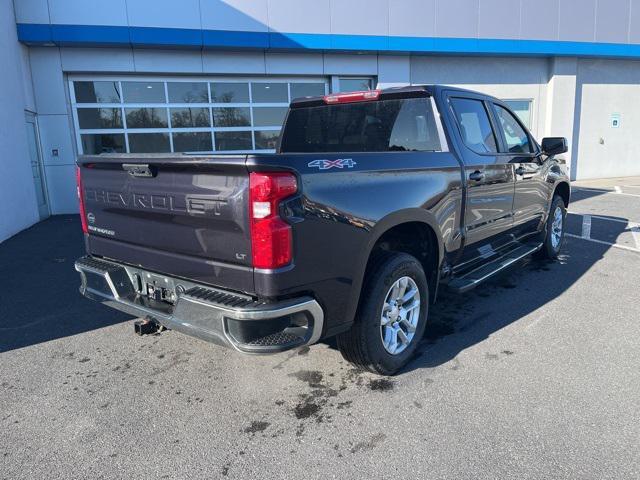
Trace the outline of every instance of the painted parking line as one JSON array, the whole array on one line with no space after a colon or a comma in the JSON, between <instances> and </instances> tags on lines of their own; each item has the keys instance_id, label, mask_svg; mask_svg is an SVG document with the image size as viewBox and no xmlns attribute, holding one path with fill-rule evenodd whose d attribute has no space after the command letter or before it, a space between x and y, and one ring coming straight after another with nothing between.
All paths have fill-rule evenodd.
<instances>
[{"instance_id":1,"label":"painted parking line","mask_svg":"<svg viewBox=\"0 0 640 480\"><path fill-rule=\"evenodd\" d=\"M572 187L572 190L576 192L584 191L587 192L595 192L601 194L609 194L627 196L635 197L640 198L640 194L637 194L622 192L622 190L618 191L614 189L615 190L608 190L588 188L578 187ZM614 188L620 188L619 186Z\"/></svg>"},{"instance_id":2,"label":"painted parking line","mask_svg":"<svg viewBox=\"0 0 640 480\"><path fill-rule=\"evenodd\" d=\"M591 233L591 216L589 215L583 215L582 226L582 238L586 239L590 239Z\"/></svg>"},{"instance_id":3,"label":"painted parking line","mask_svg":"<svg viewBox=\"0 0 640 480\"><path fill-rule=\"evenodd\" d=\"M594 243L601 244L620 249L633 252L640 254L640 248L636 248L627 246L604 241L595 239L590 239L592 238L587 239L577 235L566 233L565 235L568 237L582 240Z\"/></svg>"},{"instance_id":4,"label":"painted parking line","mask_svg":"<svg viewBox=\"0 0 640 480\"><path fill-rule=\"evenodd\" d=\"M582 222L572 222L574 227L580 229L580 235L568 232L564 233L567 237L579 239L628 251L640 253L640 224L623 219L617 218L613 218L595 215L591 215L569 212L570 217L581 217ZM631 232L634 246L592 238L592 219L596 219L604 221L613 222L616 224L623 224L629 228L618 233ZM615 236L615 229L612 229Z\"/></svg>"}]
</instances>

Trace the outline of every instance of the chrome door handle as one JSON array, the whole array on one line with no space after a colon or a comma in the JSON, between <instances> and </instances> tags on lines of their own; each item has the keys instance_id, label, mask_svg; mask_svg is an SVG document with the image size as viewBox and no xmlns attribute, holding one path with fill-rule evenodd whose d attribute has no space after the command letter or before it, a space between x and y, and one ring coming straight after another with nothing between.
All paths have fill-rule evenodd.
<instances>
[{"instance_id":1,"label":"chrome door handle","mask_svg":"<svg viewBox=\"0 0 640 480\"><path fill-rule=\"evenodd\" d=\"M479 171L475 171L469 175L469 179L473 181L481 181L485 178L485 174L484 173Z\"/></svg>"}]
</instances>

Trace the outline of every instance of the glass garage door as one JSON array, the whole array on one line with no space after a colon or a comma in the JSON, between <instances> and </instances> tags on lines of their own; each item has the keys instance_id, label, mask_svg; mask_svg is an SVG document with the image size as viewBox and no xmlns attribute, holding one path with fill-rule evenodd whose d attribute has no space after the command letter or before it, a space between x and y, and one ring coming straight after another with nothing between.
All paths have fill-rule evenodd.
<instances>
[{"instance_id":1,"label":"glass garage door","mask_svg":"<svg viewBox=\"0 0 640 480\"><path fill-rule=\"evenodd\" d=\"M110 152L150 153L171 152L220 152L227 153L270 152L274 150L289 103L295 97L327 94L327 82L323 79L289 79L267 78L239 79L147 79L75 78L70 81L70 94L77 138L78 150L81 154L95 154Z\"/></svg>"}]
</instances>

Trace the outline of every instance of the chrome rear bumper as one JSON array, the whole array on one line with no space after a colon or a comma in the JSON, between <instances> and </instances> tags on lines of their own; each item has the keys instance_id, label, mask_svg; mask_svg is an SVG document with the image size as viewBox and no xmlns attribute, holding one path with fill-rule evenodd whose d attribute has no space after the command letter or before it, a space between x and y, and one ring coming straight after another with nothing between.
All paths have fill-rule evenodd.
<instances>
[{"instance_id":1,"label":"chrome rear bumper","mask_svg":"<svg viewBox=\"0 0 640 480\"><path fill-rule=\"evenodd\" d=\"M80 292L86 297L137 317L149 317L166 328L247 353L274 353L305 345L316 343L321 337L324 317L322 308L312 297L304 297L276 302L265 302L243 295L193 283L109 261L88 256L76 260L75 267L81 277ZM151 298L146 294L148 281L172 294L171 303Z\"/></svg>"}]
</instances>

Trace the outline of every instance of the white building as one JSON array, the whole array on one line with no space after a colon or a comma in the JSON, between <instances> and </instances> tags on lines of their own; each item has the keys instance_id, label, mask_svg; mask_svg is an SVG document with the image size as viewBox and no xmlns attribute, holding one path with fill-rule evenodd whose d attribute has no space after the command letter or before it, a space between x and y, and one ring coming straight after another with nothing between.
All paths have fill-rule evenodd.
<instances>
[{"instance_id":1,"label":"white building","mask_svg":"<svg viewBox=\"0 0 640 480\"><path fill-rule=\"evenodd\" d=\"M566 157L573 179L640 175L640 144L634 141L640 131L640 0L100 0L0 0L0 60L4 70L0 86L0 241L50 214L76 213L74 165L76 154L105 151L270 151L289 99L298 95L422 83L437 83L468 87L509 100L537 137L556 135L569 137L571 148Z\"/></svg>"}]
</instances>

